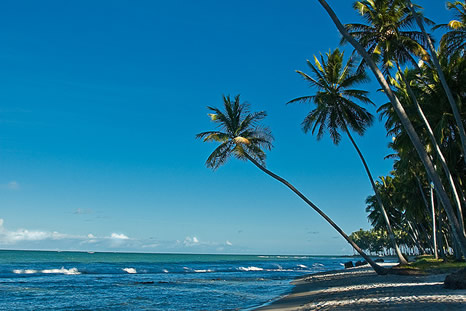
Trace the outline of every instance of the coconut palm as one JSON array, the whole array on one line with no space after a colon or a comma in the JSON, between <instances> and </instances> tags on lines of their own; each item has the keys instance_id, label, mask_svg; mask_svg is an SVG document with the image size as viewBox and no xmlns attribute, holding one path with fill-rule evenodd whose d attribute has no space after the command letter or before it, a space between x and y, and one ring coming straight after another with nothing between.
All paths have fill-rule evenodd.
<instances>
[{"instance_id":1,"label":"coconut palm","mask_svg":"<svg viewBox=\"0 0 466 311\"><path fill-rule=\"evenodd\" d=\"M454 201L459 210L461 210L461 204L457 190L444 156L441 151L430 125L413 91L411 90L410 83L401 67L401 65L409 61L418 69L419 74L421 70L413 56L418 57L424 60L428 60L428 54L424 47L427 43L427 39L422 32L412 30L412 25L415 21L415 18L403 0L365 0L363 1L356 1L353 6L361 15L368 24L349 24L345 25L351 35L359 41L365 48L370 53L376 56L381 56L382 65L387 75L390 76L389 69L394 65L398 71L398 75L403 82L407 92L416 109L417 114L419 115L425 126L434 150L438 156L441 165L447 177L448 182L454 194ZM425 23L432 24L429 19L422 17ZM399 84L397 81L390 79L393 84ZM343 38L342 42L346 42ZM460 228L464 231L463 227Z\"/></svg>"},{"instance_id":2,"label":"coconut palm","mask_svg":"<svg viewBox=\"0 0 466 311\"><path fill-rule=\"evenodd\" d=\"M462 253L466 255L466 238L462 232L457 218L449 198L444 188L439 175L436 171L419 137L405 111L395 93L391 90L389 85L383 74L374 61L361 44L350 35L331 8L325 0L318 0L319 2L326 11L336 26L338 30L363 58L375 76L391 103L409 137L425 168L427 173L434 184L441 202L444 207L448 217L452 230L453 237L457 241Z\"/></svg>"},{"instance_id":3,"label":"coconut palm","mask_svg":"<svg viewBox=\"0 0 466 311\"><path fill-rule=\"evenodd\" d=\"M316 95L300 97L292 100L288 103L299 102L314 102L317 106L307 115L302 124L305 132L312 130L313 135L318 127L317 136L319 140L327 129L335 145L341 141L340 129L347 135L357 152L363 164L377 198L378 204L384 217L389 235L401 263L407 264L396 242L390 222L381 198L378 192L371 173L365 159L351 134L349 128L358 134L363 135L367 127L373 123L373 116L364 108L358 105L354 100L373 105L372 101L367 97L368 91L355 89L354 86L367 80L367 74L363 71L355 71L354 61L350 59L343 65L344 53L337 49L326 54L327 60L321 55L320 61L314 56L315 65L308 61L309 66L313 74L311 76L300 71L296 71L312 86L318 89Z\"/></svg>"},{"instance_id":4,"label":"coconut palm","mask_svg":"<svg viewBox=\"0 0 466 311\"><path fill-rule=\"evenodd\" d=\"M272 147L272 142L273 138L269 129L265 127L261 127L259 123L267 114L263 111L252 113L249 110L249 106L245 103L240 103L240 98L238 94L233 100L228 96L223 96L224 111L214 107L208 107L211 120L218 125L218 130L199 133L196 137L206 142L217 142L221 144L211 153L206 162L206 166L213 169L216 169L227 161L231 156L243 160L248 160L262 171L285 185L296 194L320 215L346 239L351 245L374 269L379 274L385 274L389 271L378 265L360 249L342 229L338 226L321 210L297 189L286 180L270 171L265 166L266 155L264 149L269 151Z\"/></svg>"},{"instance_id":5,"label":"coconut palm","mask_svg":"<svg viewBox=\"0 0 466 311\"><path fill-rule=\"evenodd\" d=\"M447 9L454 11L454 16L456 19L452 20L447 24L440 24L435 26L434 29L442 28L448 31L442 36L441 43L444 48L446 53L451 54L461 50L463 54L466 47L466 3L463 1L455 1L453 2L447 2Z\"/></svg>"},{"instance_id":6,"label":"coconut palm","mask_svg":"<svg viewBox=\"0 0 466 311\"><path fill-rule=\"evenodd\" d=\"M455 119L462 145L463 159L466 165L466 133L460 113L458 103L456 103L450 88L447 82L443 71L440 64L437 53L435 49L432 41L428 35L426 31L422 20L419 14L416 10L416 7L412 4L410 0L405 0L419 27L424 35L426 39L432 61L435 67L444 90L453 113ZM466 237L463 231L463 239L465 239L466 244Z\"/></svg>"},{"instance_id":7,"label":"coconut palm","mask_svg":"<svg viewBox=\"0 0 466 311\"><path fill-rule=\"evenodd\" d=\"M464 174L464 164L461 151L461 143L455 121L434 66L431 62L425 62L421 67L421 72L414 70L406 70L403 75L412 82L407 85L406 81L394 81L392 85L398 97L411 117L411 121L418 132L426 141L426 148L431 151L433 159L442 167L445 174L445 182L450 184L451 197L457 208L457 216L461 227L462 222L462 206L466 201L462 197L461 186L456 185L461 178L457 178ZM447 56L442 47L439 54L440 64L453 95L460 102L464 102L464 80L466 76L466 61L458 52ZM407 140L408 138L393 108L388 103L381 106L378 111L382 112L382 116L386 117L386 127L390 136L397 136L397 143L402 139ZM422 106L423 111L417 118L414 112L420 108L409 99L414 97ZM461 116L462 120L466 120L464 111ZM414 96L407 96L411 91ZM423 123L430 125L423 128Z\"/></svg>"},{"instance_id":8,"label":"coconut palm","mask_svg":"<svg viewBox=\"0 0 466 311\"><path fill-rule=\"evenodd\" d=\"M443 169L447 183L449 184L452 195L452 199L457 208L457 215L461 229L464 232L462 212L462 203L460 198L460 194L454 180L454 175L462 171L460 166L457 170L458 164L458 157L461 157L461 150L460 141L458 138L458 131L448 105L444 105L445 99L441 85L439 93L439 85L436 71L429 67L430 63L425 63L421 71L421 75L417 75L416 80L411 80L413 85L412 87L405 77L410 75L409 70L405 73L399 72L399 76L401 76L403 83L394 82L394 86L398 94L407 93L419 115L419 119L412 118L413 123L419 123L419 128L420 132L425 132L427 137L430 138L430 144L427 144L427 149L433 150L433 156L437 155L437 160ZM460 95L455 92L456 81L463 72L456 68L464 68L464 63L461 67L461 61L456 61L453 55L449 58L439 58L442 62L442 69L455 95ZM454 150L455 158L449 157L452 169L451 171L448 165L444 154L450 154ZM400 96L401 99L405 98L404 106L409 110L412 106L406 96ZM453 68L456 69L452 75L449 70ZM424 108L421 109L418 101L422 103ZM426 82L430 85L426 88ZM430 122L426 120L428 115ZM437 131L437 136L433 131ZM444 147L449 144L449 148ZM417 95L413 94L415 90ZM423 82L419 83L422 78ZM433 129L430 124L434 125ZM422 126L424 123L425 129Z\"/></svg>"},{"instance_id":9,"label":"coconut palm","mask_svg":"<svg viewBox=\"0 0 466 311\"><path fill-rule=\"evenodd\" d=\"M426 39L421 32L410 29L414 21L414 18L402 0L364 0L354 2L353 7L363 18L368 24L353 23L344 25L347 30L373 57L376 61L380 61L384 72L389 76L389 71L394 65L394 61L401 63L411 62L415 67L418 64L412 55L427 60L428 55L424 47L426 46ZM430 20L424 18L424 21L431 24ZM346 43L344 36L341 43Z\"/></svg>"}]
</instances>

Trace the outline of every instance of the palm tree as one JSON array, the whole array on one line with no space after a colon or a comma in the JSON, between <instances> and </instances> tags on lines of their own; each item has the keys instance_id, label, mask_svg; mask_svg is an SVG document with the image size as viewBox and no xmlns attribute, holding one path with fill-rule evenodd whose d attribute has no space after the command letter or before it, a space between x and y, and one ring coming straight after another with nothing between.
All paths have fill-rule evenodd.
<instances>
[{"instance_id":1,"label":"palm tree","mask_svg":"<svg viewBox=\"0 0 466 311\"><path fill-rule=\"evenodd\" d=\"M412 142L424 166L438 193L441 202L448 216L454 238L458 243L463 254L466 254L466 238L461 231L459 223L449 198L443 186L439 175L436 171L425 149L399 100L391 89L384 76L374 61L361 44L352 37L348 32L325 0L318 0L319 2L329 15L339 31L345 38L357 51L364 59L374 74L380 85L392 104L401 122Z\"/></svg>"},{"instance_id":2,"label":"palm tree","mask_svg":"<svg viewBox=\"0 0 466 311\"><path fill-rule=\"evenodd\" d=\"M448 182L452 190L454 201L459 210L461 211L461 204L457 190L444 156L441 151L430 125L415 95L410 86L409 82L400 66L407 62L411 62L418 70L421 74L421 69L412 55L420 58L424 60L428 60L428 53L424 48L427 44L427 40L423 33L418 31L410 30L411 26L415 21L415 18L403 0L365 0L363 1L356 1L353 6L362 16L369 25L361 24L347 24L345 26L349 33L361 43L368 52L376 56L380 55L382 60L382 65L387 75L390 76L389 70L394 64L408 94L426 128L434 150L438 156L441 165L447 177ZM433 24L428 18L421 17L425 23ZM398 83L395 80L391 80L393 85ZM464 230L460 221L462 232ZM341 42L347 42L343 38Z\"/></svg>"},{"instance_id":3,"label":"palm tree","mask_svg":"<svg viewBox=\"0 0 466 311\"><path fill-rule=\"evenodd\" d=\"M428 43L421 32L410 29L414 21L414 18L402 0L365 0L354 2L353 7L363 18L368 24L353 23L344 25L348 32L372 55L375 60L381 62L384 73L390 75L389 70L394 66L393 62L396 61L402 64L408 62L417 67L417 63L412 54L427 61L428 55L424 47ZM430 20L423 18L426 23L433 24ZM345 43L348 41L343 37L340 43Z\"/></svg>"},{"instance_id":4,"label":"palm tree","mask_svg":"<svg viewBox=\"0 0 466 311\"><path fill-rule=\"evenodd\" d=\"M461 1L455 1L453 2L447 2L447 8L450 10L454 10L454 15L456 19L452 20L447 24L436 25L434 29L442 28L448 31L442 36L441 43L444 47L447 54L452 54L460 50L463 54L466 47L466 3Z\"/></svg>"},{"instance_id":5,"label":"palm tree","mask_svg":"<svg viewBox=\"0 0 466 311\"><path fill-rule=\"evenodd\" d=\"M433 105L428 106L428 101L432 101L433 94L436 90L437 79L432 79L433 81L425 88L425 84L428 80L426 76L417 77L424 81L419 85L420 95L416 96L406 77L410 71L406 71L407 74L403 73L399 67L399 75L404 83L399 83L395 80L393 84L399 94L400 92L408 93L422 124L424 124L427 135L430 139L431 145L433 150L437 156L437 160L442 167L451 190L452 194L452 198L457 208L457 215L461 229L464 233L463 219L462 214L462 204L459 193L455 184L453 175L449 168L446 160L432 128L430 124L437 124L428 121L426 116L423 110L431 108L433 106L442 107L442 113L430 117L430 121L436 121L439 115L443 116L446 115L450 116L451 114L448 108L450 108L439 104L444 101L437 99ZM448 132L449 132L456 128L454 122L449 122ZM445 135L440 135L436 135L441 138L439 143L445 142ZM424 109L421 108L418 102L418 98L423 102ZM460 155L461 153L461 147L454 150ZM430 69L426 64L423 69L424 72ZM445 74L448 80L448 70ZM409 108L409 103L403 106ZM453 135L457 135L455 129ZM458 139L452 139L452 141L458 141ZM412 81L414 85L417 81ZM441 98L445 96L440 96Z\"/></svg>"},{"instance_id":6,"label":"palm tree","mask_svg":"<svg viewBox=\"0 0 466 311\"><path fill-rule=\"evenodd\" d=\"M373 102L367 97L368 92L352 88L356 85L367 80L367 74L363 71L355 72L354 61L351 59L343 66L344 53L339 51L339 49L335 49L332 53L327 53L327 62L321 54L321 62L314 55L315 66L308 60L308 65L313 73L313 77L306 74L301 71L297 71L311 86L315 87L319 90L315 95L300 97L292 100L288 103L299 102L314 102L318 106L308 114L302 123L304 131L307 132L312 129L312 134L318 128L317 137L319 140L327 129L333 141L337 146L341 138L339 130L345 132L356 150L363 164L377 198L378 204L384 217L389 235L401 264L407 263L400 250L396 242L390 222L381 198L378 192L371 173L365 159L349 131L349 127L358 134L363 135L367 127L373 124L373 117L368 111L353 101L358 100L364 103L373 105Z\"/></svg>"},{"instance_id":7,"label":"palm tree","mask_svg":"<svg viewBox=\"0 0 466 311\"><path fill-rule=\"evenodd\" d=\"M223 97L224 111L214 107L208 107L211 113L209 115L212 121L218 125L219 130L204 132L197 134L196 138L201 139L205 142L217 142L221 144L211 153L206 162L206 166L213 169L216 169L227 161L232 156L241 160L248 160L254 164L259 169L285 185L296 194L327 221L330 225L336 229L345 239L373 268L379 274L385 274L389 271L378 265L360 249L342 229L338 226L321 210L297 189L286 180L265 168L265 162L266 156L264 149L270 150L272 147L272 136L270 130L266 127L261 127L259 123L267 114L263 111L252 113L249 110L249 106L245 103L240 103L240 98L238 94L232 101L229 96Z\"/></svg>"},{"instance_id":8,"label":"palm tree","mask_svg":"<svg viewBox=\"0 0 466 311\"><path fill-rule=\"evenodd\" d=\"M462 145L463 159L466 165L466 133L457 103L455 101L449 86L446 80L442 69L435 49L431 39L427 34L424 27L423 22L416 11L415 7L410 0L405 0L415 19L418 25L422 31L426 39L428 48L429 48L432 60L434 64L440 80L452 110L455 119ZM466 239L464 233L462 237Z\"/></svg>"}]
</instances>

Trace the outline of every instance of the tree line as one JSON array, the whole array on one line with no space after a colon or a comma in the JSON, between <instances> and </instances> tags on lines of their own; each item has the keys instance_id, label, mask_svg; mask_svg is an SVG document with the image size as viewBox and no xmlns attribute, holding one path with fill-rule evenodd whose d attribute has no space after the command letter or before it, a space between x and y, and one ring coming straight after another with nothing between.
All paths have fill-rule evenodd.
<instances>
[{"instance_id":1,"label":"tree line","mask_svg":"<svg viewBox=\"0 0 466 311\"><path fill-rule=\"evenodd\" d=\"M218 126L216 130L197 134L198 139L220 143L205 162L208 167L216 169L232 157L250 161L261 170L287 187L302 199L340 233L361 256L381 275L389 272L372 260L366 253L393 252L403 265L407 262L403 253L430 252L444 256L448 253L453 254L459 259L466 255L466 238L463 213L465 206L466 140L463 103L466 98L465 78L466 6L464 1L446 2L447 9L453 12L455 19L446 24L437 25L422 14L422 7L407 0L373 0L355 1L353 7L362 17L363 23L342 24L326 0L318 0L342 35L340 45L350 45L354 50L348 57L338 48L323 55L315 56L313 62L308 61L309 73L297 71L316 93L291 99L288 103L311 103L313 108L305 117L302 126L304 132L315 134L318 140L328 133L334 143L338 144L344 135L353 144L373 188L373 194L366 199L368 217L374 229L368 232L359 230L349 236L305 195L286 180L265 167L266 151L272 149L273 138L270 129L260 124L266 116L266 111L251 112L249 105L241 102L239 96L223 98L223 109L208 106L210 119ZM377 109L380 118L385 120L386 134L393 138L390 146L394 152L386 157L394 159L393 172L374 181L368 164L353 137L352 132L362 136L375 118L364 106L374 105L367 91L358 87L369 80L369 72L373 73L388 101ZM442 29L444 33L436 48L434 36L425 28Z\"/></svg>"}]
</instances>

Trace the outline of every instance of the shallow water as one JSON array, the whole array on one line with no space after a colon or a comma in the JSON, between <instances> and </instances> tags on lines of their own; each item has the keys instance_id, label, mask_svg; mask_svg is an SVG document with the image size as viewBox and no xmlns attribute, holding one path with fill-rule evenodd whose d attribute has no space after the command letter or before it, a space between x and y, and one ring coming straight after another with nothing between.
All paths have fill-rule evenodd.
<instances>
[{"instance_id":1,"label":"shallow water","mask_svg":"<svg viewBox=\"0 0 466 311\"><path fill-rule=\"evenodd\" d=\"M0 310L240 310L262 305L288 292L291 288L290 281L299 276L311 273L338 269L342 269L342 263L350 259L342 257L282 256L163 254L109 253L16 251L0 251Z\"/></svg>"}]
</instances>

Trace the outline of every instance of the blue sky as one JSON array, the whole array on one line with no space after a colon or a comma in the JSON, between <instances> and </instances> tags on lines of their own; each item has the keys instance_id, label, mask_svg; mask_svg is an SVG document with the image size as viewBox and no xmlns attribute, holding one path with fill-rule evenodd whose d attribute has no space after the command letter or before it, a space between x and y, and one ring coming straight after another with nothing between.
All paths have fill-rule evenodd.
<instances>
[{"instance_id":1,"label":"blue sky","mask_svg":"<svg viewBox=\"0 0 466 311\"><path fill-rule=\"evenodd\" d=\"M289 100L313 92L293 70L307 71L306 59L338 46L339 34L317 1L213 1L4 1L0 13L1 62L0 95L0 248L204 253L331 254L351 254L349 246L332 228L290 191L249 163L233 160L213 173L203 165L215 145L194 140L195 133L212 129L205 106L222 106L222 94L238 94L256 110L265 110L269 113L264 123L273 130L275 148L268 154L267 167L289 180L349 233L367 226L364 200L372 191L357 154L346 139L335 147L327 136L320 141L302 132L300 124L310 106L284 104ZM375 176L388 175L393 162L382 159L390 152L382 123L378 122L362 137L356 138ZM419 1L428 17L440 24L451 19L443 1ZM329 0L343 23L358 22L359 18L351 8L351 0ZM378 105L386 102L374 83L364 86Z\"/></svg>"}]
</instances>

